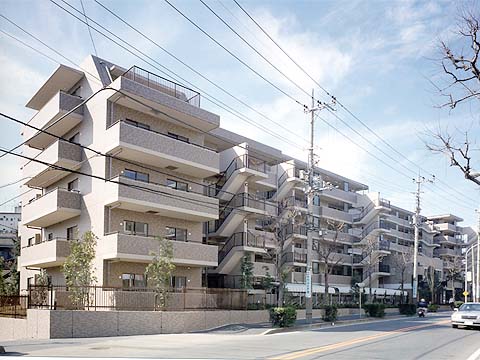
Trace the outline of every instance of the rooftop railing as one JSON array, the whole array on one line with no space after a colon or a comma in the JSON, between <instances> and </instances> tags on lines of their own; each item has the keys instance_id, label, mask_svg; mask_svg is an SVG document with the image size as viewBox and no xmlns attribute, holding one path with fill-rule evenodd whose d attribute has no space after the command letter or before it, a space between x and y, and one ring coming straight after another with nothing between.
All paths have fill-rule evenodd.
<instances>
[{"instance_id":1,"label":"rooftop railing","mask_svg":"<svg viewBox=\"0 0 480 360\"><path fill-rule=\"evenodd\" d=\"M133 66L122 75L122 76L143 85L171 96L188 103L193 106L200 107L200 93L197 92L191 89L167 79L150 72L137 66Z\"/></svg>"}]
</instances>

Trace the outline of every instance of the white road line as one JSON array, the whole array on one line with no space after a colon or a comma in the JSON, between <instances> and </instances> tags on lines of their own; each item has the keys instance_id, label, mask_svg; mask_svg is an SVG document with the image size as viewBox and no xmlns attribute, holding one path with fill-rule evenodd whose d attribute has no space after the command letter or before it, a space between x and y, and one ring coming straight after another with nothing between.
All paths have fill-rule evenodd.
<instances>
[{"instance_id":1,"label":"white road line","mask_svg":"<svg viewBox=\"0 0 480 360\"><path fill-rule=\"evenodd\" d=\"M467 360L479 360L480 358L480 348L477 350L466 359Z\"/></svg>"}]
</instances>

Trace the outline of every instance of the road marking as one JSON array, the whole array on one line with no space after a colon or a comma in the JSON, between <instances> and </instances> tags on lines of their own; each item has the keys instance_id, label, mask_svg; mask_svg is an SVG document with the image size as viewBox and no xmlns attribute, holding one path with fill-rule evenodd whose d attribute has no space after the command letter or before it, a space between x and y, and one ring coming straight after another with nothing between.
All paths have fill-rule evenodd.
<instances>
[{"instance_id":1,"label":"road marking","mask_svg":"<svg viewBox=\"0 0 480 360\"><path fill-rule=\"evenodd\" d=\"M468 360L476 360L480 359L480 348L472 354L466 359Z\"/></svg>"},{"instance_id":2,"label":"road marking","mask_svg":"<svg viewBox=\"0 0 480 360\"><path fill-rule=\"evenodd\" d=\"M450 323L450 320L443 320L443 321L407 327L381 333L382 334L377 334L354 339L315 348L308 349L290 353L275 357L269 359L274 360L291 360L311 355L318 353L336 349L343 347L360 343L380 338L399 333L406 332L417 329L439 325L443 324ZM472 360L471 358L466 360Z\"/></svg>"}]
</instances>

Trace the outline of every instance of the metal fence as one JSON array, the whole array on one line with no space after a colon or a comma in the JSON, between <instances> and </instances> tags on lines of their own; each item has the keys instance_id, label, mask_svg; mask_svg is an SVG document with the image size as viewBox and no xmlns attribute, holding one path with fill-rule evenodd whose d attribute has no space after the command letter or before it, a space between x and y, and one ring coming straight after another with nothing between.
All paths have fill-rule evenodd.
<instances>
[{"instance_id":1,"label":"metal fence","mask_svg":"<svg viewBox=\"0 0 480 360\"><path fill-rule=\"evenodd\" d=\"M129 79L153 89L160 91L197 107L200 107L200 94L193 90L150 72L137 66L133 66L121 76Z\"/></svg>"},{"instance_id":2,"label":"metal fence","mask_svg":"<svg viewBox=\"0 0 480 360\"><path fill-rule=\"evenodd\" d=\"M166 306L161 306L160 296L152 289L146 288L125 288L94 286L84 287L49 286L31 285L28 290L28 308L59 310L91 310L95 311L108 310L151 311L159 310L166 311L201 310L242 310L247 309L248 297L246 290L231 289L199 288L172 289L167 292Z\"/></svg>"},{"instance_id":3,"label":"metal fence","mask_svg":"<svg viewBox=\"0 0 480 360\"><path fill-rule=\"evenodd\" d=\"M21 296L18 295L14 296L0 296L0 317L22 318L26 318L27 304L28 296Z\"/></svg>"}]
</instances>

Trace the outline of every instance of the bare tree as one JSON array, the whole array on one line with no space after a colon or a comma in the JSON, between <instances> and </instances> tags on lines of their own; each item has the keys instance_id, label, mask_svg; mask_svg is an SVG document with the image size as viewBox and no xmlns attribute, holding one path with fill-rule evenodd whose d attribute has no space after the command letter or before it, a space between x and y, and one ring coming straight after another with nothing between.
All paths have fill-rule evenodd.
<instances>
[{"instance_id":1,"label":"bare tree","mask_svg":"<svg viewBox=\"0 0 480 360\"><path fill-rule=\"evenodd\" d=\"M380 261L385 255L380 251L380 243L378 238L374 237L370 237L361 242L362 252L362 263L367 273L369 290L369 302L372 298L372 275ZM363 283L365 280L365 275L364 277Z\"/></svg>"},{"instance_id":2,"label":"bare tree","mask_svg":"<svg viewBox=\"0 0 480 360\"><path fill-rule=\"evenodd\" d=\"M441 66L445 75L446 83L439 86L435 85L440 93L447 100L439 107L448 107L452 110L462 103L480 99L480 66L479 61L480 47L479 34L480 26L477 14L471 10L462 10L458 27L458 39L452 44L448 44L444 41L439 42L442 56ZM471 155L473 140L467 131L458 131L462 134L461 141L455 140L455 136L451 133L439 129L430 133L431 140L426 142L427 148L432 152L446 155L450 160L451 166L458 168L468 180L480 186L480 178L476 177L472 168L472 159Z\"/></svg>"},{"instance_id":3,"label":"bare tree","mask_svg":"<svg viewBox=\"0 0 480 360\"><path fill-rule=\"evenodd\" d=\"M413 248L409 247L406 251L396 252L391 258L392 264L396 270L396 271L400 276L400 287L401 293L400 302L403 303L404 296L404 292L405 276L407 271L413 263Z\"/></svg>"},{"instance_id":4,"label":"bare tree","mask_svg":"<svg viewBox=\"0 0 480 360\"><path fill-rule=\"evenodd\" d=\"M339 234L343 231L344 223L335 221L327 220L327 232L332 231L333 235L332 239L328 239L322 235L319 241L314 241L313 246L318 255L320 262L324 264L324 286L325 288L324 293L325 299L328 299L329 276L332 272L335 266L341 262L342 258L337 255Z\"/></svg>"},{"instance_id":5,"label":"bare tree","mask_svg":"<svg viewBox=\"0 0 480 360\"><path fill-rule=\"evenodd\" d=\"M454 258L453 262L450 263L450 265L447 270L447 276L446 280L451 281L452 291L452 296L455 300L455 281L461 281L462 279L462 275L464 270L464 266L462 263L462 258L458 256Z\"/></svg>"}]
</instances>

